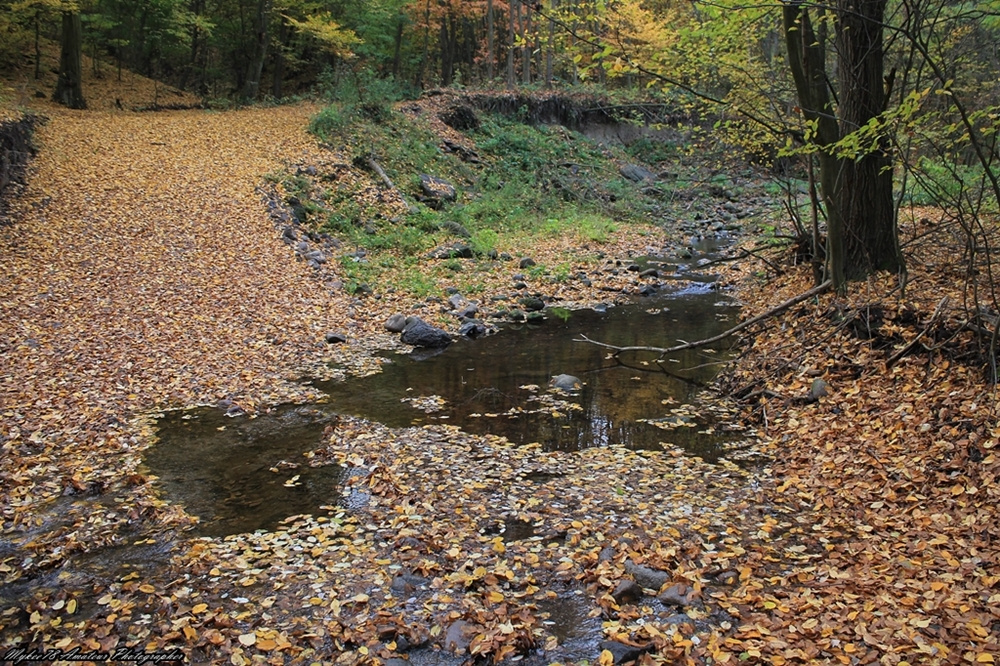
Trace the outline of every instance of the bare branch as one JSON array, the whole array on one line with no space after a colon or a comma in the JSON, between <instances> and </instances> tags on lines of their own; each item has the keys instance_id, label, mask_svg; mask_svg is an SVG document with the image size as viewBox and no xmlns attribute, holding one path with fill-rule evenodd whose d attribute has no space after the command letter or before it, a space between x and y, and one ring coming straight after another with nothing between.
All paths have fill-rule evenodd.
<instances>
[{"instance_id":1,"label":"bare branch","mask_svg":"<svg viewBox=\"0 0 1000 666\"><path fill-rule=\"evenodd\" d=\"M746 321L722 333L703 340L685 343L667 348L644 346L629 346L621 347L593 340L584 335L573 341L590 343L602 347L615 350L615 356L623 352L644 351L657 352L663 355L685 350L707 346L725 339L751 326L767 319L797 304L828 291L832 285L832 280L828 280L805 292L785 301L777 306Z\"/></svg>"}]
</instances>

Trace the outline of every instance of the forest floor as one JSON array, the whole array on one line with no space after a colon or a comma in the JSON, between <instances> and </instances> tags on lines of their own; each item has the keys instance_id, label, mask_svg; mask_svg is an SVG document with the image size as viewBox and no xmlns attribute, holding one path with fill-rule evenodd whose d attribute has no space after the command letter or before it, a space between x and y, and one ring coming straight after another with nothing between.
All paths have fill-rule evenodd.
<instances>
[{"instance_id":1,"label":"forest floor","mask_svg":"<svg viewBox=\"0 0 1000 666\"><path fill-rule=\"evenodd\" d=\"M364 508L296 518L273 532L218 538L186 538L192 518L163 499L141 460L155 440L150 414L170 408L226 402L251 413L279 403L317 398L298 377L323 375L334 362L360 373L374 370L373 349L397 345L381 326L388 315L415 305L401 293L360 300L339 288L335 265L318 272L298 260L282 240L260 189L269 172L344 161L305 133L314 106L135 114L103 104L78 113L50 108L15 224L1 230L0 507L0 648L95 652L94 662L126 648L149 653L179 651L189 663L371 663L406 657L413 663L461 664L467 655L526 663L783 663L904 664L991 663L1000 658L1000 542L996 396L975 353L978 338L960 327L963 279L954 257L962 239L936 219L904 221L907 240L932 231L907 247L912 276L904 293L888 275L853 287L848 298L828 294L793 308L756 331L722 381L761 434L756 446L769 462L750 470L704 463L672 451L645 454L611 447L576 453L547 453L438 426L397 430L345 417L315 454L366 471L355 483L371 496ZM811 286L807 268L781 264L780 276L749 259L727 273L749 317ZM605 642L575 653L546 621L546 609L582 597L582 617ZM672 242L661 227L622 226L602 241L608 257ZM86 554L111 547L151 554L125 571L86 567ZM511 542L482 528L514 518L533 524L543 538ZM572 261L573 242L555 238L530 250L547 262ZM519 271L514 262L495 269L483 299ZM608 293L580 285L566 300L601 301ZM803 399L816 377L828 383L827 394L814 403ZM618 586L629 577L662 594L658 599ZM330 330L346 332L346 345L327 345ZM907 355L892 357L923 333ZM945 294L953 305L934 315Z\"/></svg>"}]
</instances>

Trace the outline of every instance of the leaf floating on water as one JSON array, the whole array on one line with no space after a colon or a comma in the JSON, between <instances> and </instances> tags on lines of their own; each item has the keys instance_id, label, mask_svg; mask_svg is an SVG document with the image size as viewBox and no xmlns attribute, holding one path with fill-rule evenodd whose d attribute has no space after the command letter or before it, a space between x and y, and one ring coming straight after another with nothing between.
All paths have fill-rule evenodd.
<instances>
[{"instance_id":1,"label":"leaf floating on water","mask_svg":"<svg viewBox=\"0 0 1000 666\"><path fill-rule=\"evenodd\" d=\"M301 485L302 484L298 481L301 476L297 474L292 477L283 483L284 486L289 488L294 487Z\"/></svg>"}]
</instances>

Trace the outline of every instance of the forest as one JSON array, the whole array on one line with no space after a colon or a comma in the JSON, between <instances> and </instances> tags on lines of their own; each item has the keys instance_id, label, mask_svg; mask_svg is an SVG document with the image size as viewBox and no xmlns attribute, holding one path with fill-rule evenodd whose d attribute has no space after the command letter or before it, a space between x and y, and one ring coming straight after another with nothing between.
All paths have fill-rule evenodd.
<instances>
[{"instance_id":1,"label":"forest","mask_svg":"<svg viewBox=\"0 0 1000 666\"><path fill-rule=\"evenodd\" d=\"M817 278L828 277L837 289L878 269L905 273L895 215L904 198L942 203L969 236L970 271L978 270L978 215L1000 192L995 166L998 86L997 7L990 2L867 2L859 4L675 3L646 0L543 2L495 1L247 2L70 2L26 0L2 4L0 67L32 57L38 79L42 37L63 40L57 98L68 106L86 106L78 54L89 53L96 75L121 78L123 67L194 93L204 100L278 101L320 89L334 96L346 85L375 97L398 99L435 86L572 91L599 89L632 98L651 98L686 116L706 120L720 138L766 164L789 165L808 173L814 209L802 216L800 234L811 238ZM823 222L829 237L820 242L818 226ZM627 104L618 110L622 120L630 120ZM634 120L649 122L633 109ZM392 82L373 89L373 81Z\"/></svg>"},{"instance_id":2,"label":"forest","mask_svg":"<svg viewBox=\"0 0 1000 666\"><path fill-rule=\"evenodd\" d=\"M1000 294L995 273L1000 230L1000 2L996 0L170 0L0 0L0 661L69 663L620 666L739 664L992 664L1000 661L1000 361Z\"/></svg>"}]
</instances>

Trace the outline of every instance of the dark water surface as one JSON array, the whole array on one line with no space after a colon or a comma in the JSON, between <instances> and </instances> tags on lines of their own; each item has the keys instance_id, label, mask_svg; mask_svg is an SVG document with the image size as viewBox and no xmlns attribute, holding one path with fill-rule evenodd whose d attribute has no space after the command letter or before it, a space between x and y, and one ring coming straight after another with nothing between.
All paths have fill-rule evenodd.
<instances>
[{"instance_id":1,"label":"dark water surface","mask_svg":"<svg viewBox=\"0 0 1000 666\"><path fill-rule=\"evenodd\" d=\"M628 353L619 361L609 358L609 349L573 341L581 335L617 346L669 346L710 337L736 324L738 308L707 284L696 283L673 294L647 298L601 311L583 310L549 315L540 325L509 326L493 336L477 340L460 340L441 353L422 360L408 354L392 354L379 375L315 384L330 397L324 404L283 406L254 418L230 418L213 408L166 414L159 422L159 443L147 452L146 462L170 498L203 519L198 531L208 536L274 528L282 519L338 503L343 470L335 466L310 468L304 455L324 445L323 430L338 413L359 416L396 427L437 423L456 425L471 433L502 435L517 444L540 443L545 449L574 450L597 446L619 445L639 449L658 449L664 441L711 461L720 457L726 438L697 404L697 395L717 371L725 351L688 350L657 363L655 353ZM558 374L572 374L584 382L581 390L568 394L549 391L548 380ZM666 430L643 420L656 420L681 425Z\"/></svg>"},{"instance_id":2,"label":"dark water surface","mask_svg":"<svg viewBox=\"0 0 1000 666\"><path fill-rule=\"evenodd\" d=\"M330 406L337 411L376 420L396 428L437 422L455 425L470 433L503 435L516 444L540 443L545 450L575 450L596 446L619 445L640 449L659 448L660 441L669 441L708 459L718 458L718 437L697 433L705 427L680 427L669 432L639 420L675 416L670 411L696 402L696 395L719 369L717 365L706 365L720 356L694 349L674 355L668 362L655 363L656 353L628 353L620 362L608 357L610 349L574 341L581 335L616 346L672 346L680 342L707 338L732 326L736 320L736 308L716 292L698 286L676 296L651 299L612 308L603 313L590 310L573 311L565 321L551 313L543 324L509 327L485 340L460 340L439 355L421 361L394 355L380 374L356 380L315 385L330 396ZM548 392L549 379L558 374L572 374L583 382L582 390L563 395ZM445 398L440 410L426 413L420 407L430 395Z\"/></svg>"}]
</instances>

